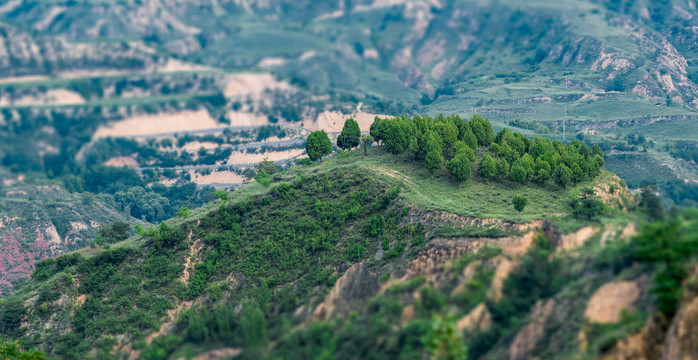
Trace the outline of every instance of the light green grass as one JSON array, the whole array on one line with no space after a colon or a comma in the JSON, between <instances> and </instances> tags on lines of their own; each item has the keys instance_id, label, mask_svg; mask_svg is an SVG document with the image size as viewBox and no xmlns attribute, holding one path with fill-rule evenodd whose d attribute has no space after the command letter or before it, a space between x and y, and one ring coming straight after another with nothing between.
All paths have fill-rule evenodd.
<instances>
[{"instance_id":1,"label":"light green grass","mask_svg":"<svg viewBox=\"0 0 698 360\"><path fill-rule=\"evenodd\" d=\"M473 177L461 186L454 182L450 174L444 169L431 176L421 163L412 161L406 155L396 156L387 153L383 147L372 147L369 152L369 156L364 158L360 151L354 151L344 158L336 157L326 162L299 171L315 173L340 169L347 171L368 171L391 186L403 187L402 195L405 201L415 207L426 210L441 211L469 217L482 218L496 218L517 223L524 223L536 219L545 219L569 224L573 228L585 222L571 219L567 216L569 199L574 196L584 187L591 187L600 182L612 181L613 174L603 171L594 181L586 181L563 191L557 186L552 184L540 185L533 182L521 185L506 181L502 182L493 180L488 182L483 181L474 171ZM529 197L529 204L520 215L514 208L512 202L513 195L523 194Z\"/></svg>"}]
</instances>

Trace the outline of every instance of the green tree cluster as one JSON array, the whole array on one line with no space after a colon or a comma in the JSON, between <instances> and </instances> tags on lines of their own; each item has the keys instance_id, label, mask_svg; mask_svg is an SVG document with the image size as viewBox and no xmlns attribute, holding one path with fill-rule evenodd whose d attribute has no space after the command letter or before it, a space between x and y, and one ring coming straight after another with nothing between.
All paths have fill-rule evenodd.
<instances>
[{"instance_id":1,"label":"green tree cluster","mask_svg":"<svg viewBox=\"0 0 698 360\"><path fill-rule=\"evenodd\" d=\"M532 140L517 132L512 132L508 129L504 129L498 132L489 148L490 153L496 155L495 166L501 167L501 171L494 172L501 178L506 178L517 183L523 183L527 181L536 181L543 184L551 180L564 189L569 186L597 176L604 163L603 151L597 145L590 147L575 140L569 146L557 141L552 141L546 138L537 137ZM488 159L488 167L480 170L483 177L488 178L493 177ZM512 165L507 167L504 163Z\"/></svg>"},{"instance_id":2,"label":"green tree cluster","mask_svg":"<svg viewBox=\"0 0 698 360\"><path fill-rule=\"evenodd\" d=\"M480 146L489 148L479 161L478 172L486 180L495 179L502 180L506 179L519 184L534 180L542 184L552 180L563 189L569 186L597 176L604 163L603 152L599 146L590 147L576 140L569 145L539 137L530 139L519 133L504 129L495 135L490 122L477 115L465 121L456 115L448 116L440 115L434 118L416 115L411 118L406 116L395 118L376 118L370 128L371 137L385 145L388 152L397 155L405 153L417 160L423 160L425 168L432 174L446 167L457 182L461 183L471 178L466 172L474 170L472 164L478 160L474 152Z\"/></svg>"},{"instance_id":3,"label":"green tree cluster","mask_svg":"<svg viewBox=\"0 0 698 360\"><path fill-rule=\"evenodd\" d=\"M432 174L446 167L457 182L461 183L469 179L472 168L471 163L476 160L474 150L480 145L487 146L494 140L494 134L490 122L476 115L466 121L456 115L448 116L440 115L434 118L418 115L411 118L406 116L386 119L376 118L370 129L371 136L376 140L384 144L389 152L396 155L406 153L418 160L423 160L425 168Z\"/></svg>"}]
</instances>

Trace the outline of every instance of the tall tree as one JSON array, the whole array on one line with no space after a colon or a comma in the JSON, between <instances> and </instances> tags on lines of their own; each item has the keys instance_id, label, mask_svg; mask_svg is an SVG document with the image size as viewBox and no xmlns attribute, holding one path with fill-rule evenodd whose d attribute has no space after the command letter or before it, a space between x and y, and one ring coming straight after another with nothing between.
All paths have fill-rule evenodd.
<instances>
[{"instance_id":1,"label":"tall tree","mask_svg":"<svg viewBox=\"0 0 698 360\"><path fill-rule=\"evenodd\" d=\"M650 186L642 189L640 196L640 200L638 204L640 208L644 210L651 220L661 220L664 216L664 210L661 204L660 199L655 192L657 191L656 187Z\"/></svg>"},{"instance_id":2,"label":"tall tree","mask_svg":"<svg viewBox=\"0 0 698 360\"><path fill-rule=\"evenodd\" d=\"M464 152L460 152L452 159L447 163L447 167L450 173L454 176L455 180L459 183L459 185L468 180L471 176L471 165L469 160L467 156Z\"/></svg>"},{"instance_id":3,"label":"tall tree","mask_svg":"<svg viewBox=\"0 0 698 360\"><path fill-rule=\"evenodd\" d=\"M443 142L446 149L450 149L453 145L458 139L458 130L455 125L451 124L452 123L447 123L442 127L441 132L441 137Z\"/></svg>"},{"instance_id":4,"label":"tall tree","mask_svg":"<svg viewBox=\"0 0 698 360\"><path fill-rule=\"evenodd\" d=\"M346 149L350 149L355 147L359 145L361 135L361 131L357 122L352 118L350 118L345 121L342 131L337 139L337 144L339 148Z\"/></svg>"},{"instance_id":5,"label":"tall tree","mask_svg":"<svg viewBox=\"0 0 698 360\"><path fill-rule=\"evenodd\" d=\"M385 131L385 127L386 121L387 119L382 119L377 116L376 116L373 123L371 124L370 129L370 134L374 139L375 141L380 142L378 141L383 141L383 135Z\"/></svg>"},{"instance_id":6,"label":"tall tree","mask_svg":"<svg viewBox=\"0 0 698 360\"><path fill-rule=\"evenodd\" d=\"M535 166L535 175L538 180L543 183L550 179L551 175L551 167L549 163L541 156L536 159Z\"/></svg>"},{"instance_id":7,"label":"tall tree","mask_svg":"<svg viewBox=\"0 0 698 360\"><path fill-rule=\"evenodd\" d=\"M471 119L469 124L478 141L479 145L485 146L489 146L493 142L494 138L494 133L490 122L475 114Z\"/></svg>"},{"instance_id":8,"label":"tall tree","mask_svg":"<svg viewBox=\"0 0 698 360\"><path fill-rule=\"evenodd\" d=\"M408 139L403 128L397 119L387 119L382 121L388 123L383 134L383 141L385 142L388 152L397 155L404 152L408 145Z\"/></svg>"},{"instance_id":9,"label":"tall tree","mask_svg":"<svg viewBox=\"0 0 698 360\"><path fill-rule=\"evenodd\" d=\"M419 155L420 150L419 147L417 137L410 137L409 143L407 149L407 153L412 156L416 159Z\"/></svg>"},{"instance_id":10,"label":"tall tree","mask_svg":"<svg viewBox=\"0 0 698 360\"><path fill-rule=\"evenodd\" d=\"M570 168L572 172L572 179L574 183L578 183L582 181L585 173L577 162L573 162Z\"/></svg>"},{"instance_id":11,"label":"tall tree","mask_svg":"<svg viewBox=\"0 0 698 360\"><path fill-rule=\"evenodd\" d=\"M482 158L480 163L479 170L481 176L487 180L493 177L496 173L496 164L494 159L488 154Z\"/></svg>"},{"instance_id":12,"label":"tall tree","mask_svg":"<svg viewBox=\"0 0 698 360\"><path fill-rule=\"evenodd\" d=\"M434 172L443 168L444 160L442 153L437 149L433 149L426 153L425 162L425 166L432 175Z\"/></svg>"},{"instance_id":13,"label":"tall tree","mask_svg":"<svg viewBox=\"0 0 698 360\"><path fill-rule=\"evenodd\" d=\"M555 183L560 186L563 190L571 184L573 174L571 170L564 164L560 164L556 169L554 175Z\"/></svg>"},{"instance_id":14,"label":"tall tree","mask_svg":"<svg viewBox=\"0 0 698 360\"><path fill-rule=\"evenodd\" d=\"M496 176L502 179L504 179L508 178L509 174L509 165L505 158L499 158L495 160L496 162Z\"/></svg>"},{"instance_id":15,"label":"tall tree","mask_svg":"<svg viewBox=\"0 0 698 360\"><path fill-rule=\"evenodd\" d=\"M511 180L517 183L522 183L526 180L527 176L527 172L525 167L522 163L521 161L517 161L514 165L512 165L509 176L510 180Z\"/></svg>"},{"instance_id":16,"label":"tall tree","mask_svg":"<svg viewBox=\"0 0 698 360\"><path fill-rule=\"evenodd\" d=\"M479 145L483 145L487 144L486 137L486 133L484 128L481 122L475 118L475 115L471 120L469 124L471 129L473 133L476 138Z\"/></svg>"},{"instance_id":17,"label":"tall tree","mask_svg":"<svg viewBox=\"0 0 698 360\"><path fill-rule=\"evenodd\" d=\"M331 142L327 134L324 130L320 130L312 132L308 137L306 144L306 151L309 157L312 161L316 161L332 152L332 147Z\"/></svg>"},{"instance_id":18,"label":"tall tree","mask_svg":"<svg viewBox=\"0 0 698 360\"><path fill-rule=\"evenodd\" d=\"M476 137L468 122L462 121L461 120L462 124L459 131L459 139L467 144L470 148L474 150L477 148L478 142Z\"/></svg>"}]
</instances>

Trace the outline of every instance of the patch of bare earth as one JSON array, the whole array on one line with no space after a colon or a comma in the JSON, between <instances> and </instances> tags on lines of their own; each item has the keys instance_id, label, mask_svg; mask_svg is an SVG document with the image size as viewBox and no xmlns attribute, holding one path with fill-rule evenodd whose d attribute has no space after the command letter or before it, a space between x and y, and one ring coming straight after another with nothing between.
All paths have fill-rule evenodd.
<instances>
[{"instance_id":1,"label":"patch of bare earth","mask_svg":"<svg viewBox=\"0 0 698 360\"><path fill-rule=\"evenodd\" d=\"M513 271L516 267L517 263L503 256L499 256L492 260L495 260L497 265L495 271L490 288L487 293L488 297L494 300L495 302L500 300L502 296L503 284L506 279Z\"/></svg>"},{"instance_id":2,"label":"patch of bare earth","mask_svg":"<svg viewBox=\"0 0 698 360\"><path fill-rule=\"evenodd\" d=\"M261 96L266 91L273 90L290 91L294 88L286 82L278 81L273 75L266 73L241 73L235 74L227 75L225 79L225 87L223 93L226 98L238 98L246 96L257 98Z\"/></svg>"},{"instance_id":3,"label":"patch of bare earth","mask_svg":"<svg viewBox=\"0 0 698 360\"><path fill-rule=\"evenodd\" d=\"M272 161L279 161L294 158L302 155L306 151L303 149L288 149L290 150L276 151L269 151L262 153L234 152L230 155L226 162L227 165L242 164L247 164L258 163L265 159Z\"/></svg>"},{"instance_id":4,"label":"patch of bare earth","mask_svg":"<svg viewBox=\"0 0 698 360\"><path fill-rule=\"evenodd\" d=\"M193 170L189 172L191 177L191 181L199 185L226 184L240 184L244 182L244 177L238 174L231 171L214 171L209 174L204 175L197 173Z\"/></svg>"},{"instance_id":5,"label":"patch of bare earth","mask_svg":"<svg viewBox=\"0 0 698 360\"><path fill-rule=\"evenodd\" d=\"M265 125L269 123L268 119L265 115L255 114L250 112L242 111L229 111L228 113L228 117L231 126L252 126Z\"/></svg>"},{"instance_id":6,"label":"patch of bare earth","mask_svg":"<svg viewBox=\"0 0 698 360\"><path fill-rule=\"evenodd\" d=\"M592 297L587 305L584 315L590 322L603 323L615 323L620 321L622 310L633 311L635 308L634 304L640 298L640 289L636 281L620 281L609 283L600 288Z\"/></svg>"},{"instance_id":7,"label":"patch of bare earth","mask_svg":"<svg viewBox=\"0 0 698 360\"><path fill-rule=\"evenodd\" d=\"M491 325L491 315L484 303L481 303L468 314L459 320L457 324L457 328L461 331L466 330L470 332L481 330L487 330Z\"/></svg>"},{"instance_id":8,"label":"patch of bare earth","mask_svg":"<svg viewBox=\"0 0 698 360\"><path fill-rule=\"evenodd\" d=\"M73 105L85 103L85 99L78 93L65 89L49 89L44 92L40 92L28 95L25 95L17 97L4 96L0 97L0 106L34 106L57 105Z\"/></svg>"},{"instance_id":9,"label":"patch of bare earth","mask_svg":"<svg viewBox=\"0 0 698 360\"><path fill-rule=\"evenodd\" d=\"M580 229L576 232L571 234L563 235L560 238L557 245L560 250L569 251L578 248L582 246L593 236L599 231L598 227L587 226Z\"/></svg>"},{"instance_id":10,"label":"patch of bare earth","mask_svg":"<svg viewBox=\"0 0 698 360\"><path fill-rule=\"evenodd\" d=\"M528 359L530 353L545 334L545 324L554 309L555 302L551 299L547 300L541 300L537 302L528 317L528 322L518 332L509 349L509 359L514 360L519 360Z\"/></svg>"},{"instance_id":11,"label":"patch of bare earth","mask_svg":"<svg viewBox=\"0 0 698 360\"><path fill-rule=\"evenodd\" d=\"M119 157L115 157L111 158L104 163L104 165L108 166L117 167L129 166L130 167L136 167L139 165L137 160L132 156L117 156Z\"/></svg>"},{"instance_id":12,"label":"patch of bare earth","mask_svg":"<svg viewBox=\"0 0 698 360\"><path fill-rule=\"evenodd\" d=\"M224 348L208 351L203 353L193 358L193 360L208 360L225 359L234 358L242 351L238 348L226 347L228 348Z\"/></svg>"},{"instance_id":13,"label":"patch of bare earth","mask_svg":"<svg viewBox=\"0 0 698 360\"><path fill-rule=\"evenodd\" d=\"M193 141L187 143L179 149L186 151L193 152L200 150L202 148L209 150L210 149L214 149L218 147L219 145L218 143L207 141L201 142L197 141Z\"/></svg>"},{"instance_id":14,"label":"patch of bare earth","mask_svg":"<svg viewBox=\"0 0 698 360\"><path fill-rule=\"evenodd\" d=\"M44 81L50 79L46 76L36 75L29 75L25 76L18 76L14 77L0 78L0 84L15 83L33 82L40 81Z\"/></svg>"},{"instance_id":15,"label":"patch of bare earth","mask_svg":"<svg viewBox=\"0 0 698 360\"><path fill-rule=\"evenodd\" d=\"M214 68L197 64L187 63L178 60L172 59L168 59L164 64L160 65L156 65L151 71L162 73L173 72L183 72L206 71L210 71L215 70Z\"/></svg>"},{"instance_id":16,"label":"patch of bare earth","mask_svg":"<svg viewBox=\"0 0 698 360\"><path fill-rule=\"evenodd\" d=\"M137 116L120 121L100 126L92 137L96 139L107 137L153 136L162 134L181 133L200 130L206 130L225 127L226 125L216 122L205 109L195 111L183 111L175 113L168 113L152 115L143 115Z\"/></svg>"},{"instance_id":17,"label":"patch of bare earth","mask_svg":"<svg viewBox=\"0 0 698 360\"><path fill-rule=\"evenodd\" d=\"M338 309L344 309L357 302L356 300L367 298L375 293L378 288L377 278L375 274L371 273L364 261L353 265L338 279L330 292L325 298L323 302L318 305L313 314L313 319L325 319L330 317Z\"/></svg>"},{"instance_id":18,"label":"patch of bare earth","mask_svg":"<svg viewBox=\"0 0 698 360\"><path fill-rule=\"evenodd\" d=\"M185 267L181 276L180 281L185 284L188 284L188 281L195 264L195 260L203 247L203 242L201 239L197 239L191 246L189 250L189 255L186 260Z\"/></svg>"}]
</instances>

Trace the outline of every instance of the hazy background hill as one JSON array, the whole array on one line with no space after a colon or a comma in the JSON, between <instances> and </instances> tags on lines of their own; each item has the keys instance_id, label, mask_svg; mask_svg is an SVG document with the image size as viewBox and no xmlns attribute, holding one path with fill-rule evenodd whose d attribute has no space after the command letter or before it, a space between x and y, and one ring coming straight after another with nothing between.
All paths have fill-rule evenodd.
<instances>
[{"instance_id":1,"label":"hazy background hill","mask_svg":"<svg viewBox=\"0 0 698 360\"><path fill-rule=\"evenodd\" d=\"M698 74L696 1L464 0L0 0L0 332L57 358L265 358L424 358L441 348L444 333L472 359L576 358L698 358L693 334L698 305L695 283L698 213L665 208L698 206ZM305 141L316 130L317 145L338 143L338 134L349 117L383 143L378 146L332 153L317 164L307 159Z\"/></svg>"},{"instance_id":2,"label":"hazy background hill","mask_svg":"<svg viewBox=\"0 0 698 360\"><path fill-rule=\"evenodd\" d=\"M248 180L251 166L266 157L282 163L303 156L303 137L311 130L340 131L345 117L355 117L365 132L375 115L456 113L464 117L477 113L489 117L496 129L509 126L528 135L541 135L561 140L576 138L601 145L606 154L606 168L620 175L633 190L649 184L658 185L666 204L693 205L698 199L698 151L697 74L695 1L510 1L364 0L358 1L128 0L10 0L0 3L0 152L4 224L27 220L32 231L12 236L21 244L19 255L6 255L5 274L26 274L25 254L32 264L37 258L38 234L59 234L55 249L59 252L86 245L99 226L109 223L96 208L118 212L128 221L157 222L172 215L183 204L195 206L211 198L212 187L233 187ZM56 195L44 186L60 189L89 235L72 239L55 225L48 214L26 219L10 210L36 198L51 202ZM98 208L79 206L83 194L94 194ZM156 200L155 208L134 202L134 194ZM109 188L89 185L103 180L125 185ZM167 187L188 186L184 192ZM112 170L124 165L134 170Z\"/></svg>"}]
</instances>

